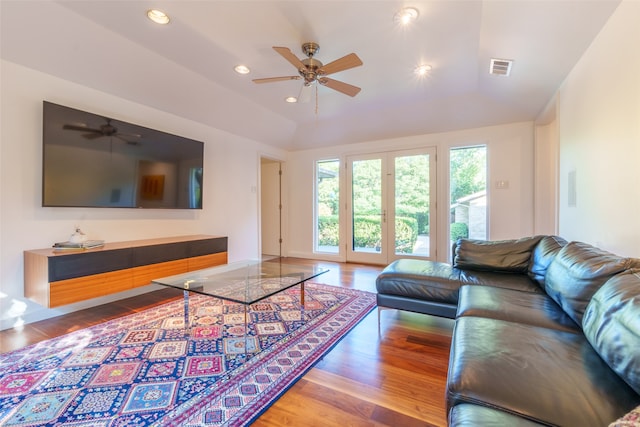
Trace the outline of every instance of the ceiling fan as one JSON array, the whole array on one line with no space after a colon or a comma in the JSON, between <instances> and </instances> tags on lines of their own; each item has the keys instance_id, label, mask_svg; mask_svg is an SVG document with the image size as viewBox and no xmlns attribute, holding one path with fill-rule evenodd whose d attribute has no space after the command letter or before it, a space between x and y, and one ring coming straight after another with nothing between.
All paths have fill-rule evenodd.
<instances>
[{"instance_id":1,"label":"ceiling fan","mask_svg":"<svg viewBox=\"0 0 640 427\"><path fill-rule=\"evenodd\" d=\"M349 54L325 65L314 57L319 50L320 46L314 42L307 42L302 45L302 50L307 58L300 60L293 54L289 48L283 47L273 47L273 49L298 69L299 76L289 76L254 79L254 83L266 83L290 80L298 80L303 79L306 87L313 85L316 82L320 84L352 97L358 94L361 90L361 88L333 79L326 77L328 75L353 68L363 64L359 57L354 53Z\"/></svg>"},{"instance_id":2,"label":"ceiling fan","mask_svg":"<svg viewBox=\"0 0 640 427\"><path fill-rule=\"evenodd\" d=\"M104 118L106 123L97 128L90 128L85 125L64 124L62 129L85 132L82 136L87 139L94 139L102 137L115 137L131 145L136 145L140 144L136 141L129 140L123 137L140 138L143 136L139 134L128 134L119 132L117 128L111 124L112 119L108 118Z\"/></svg>"}]
</instances>

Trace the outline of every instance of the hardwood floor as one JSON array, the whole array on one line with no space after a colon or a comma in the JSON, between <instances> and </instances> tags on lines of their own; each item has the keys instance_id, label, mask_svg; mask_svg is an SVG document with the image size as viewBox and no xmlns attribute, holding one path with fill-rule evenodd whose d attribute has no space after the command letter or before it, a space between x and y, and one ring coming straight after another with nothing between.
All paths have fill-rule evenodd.
<instances>
[{"instance_id":1,"label":"hardwood floor","mask_svg":"<svg viewBox=\"0 0 640 427\"><path fill-rule=\"evenodd\" d=\"M380 335L378 331L378 310L374 310L277 401L254 422L253 426L446 426L445 386L453 320L393 310L380 310ZM9 351L130 313L143 310L182 296L179 290L165 289L39 322L0 332L0 353ZM366 265L287 258L285 262L300 264L316 264L331 269L313 281L332 285L375 292L375 278L383 267Z\"/></svg>"}]
</instances>

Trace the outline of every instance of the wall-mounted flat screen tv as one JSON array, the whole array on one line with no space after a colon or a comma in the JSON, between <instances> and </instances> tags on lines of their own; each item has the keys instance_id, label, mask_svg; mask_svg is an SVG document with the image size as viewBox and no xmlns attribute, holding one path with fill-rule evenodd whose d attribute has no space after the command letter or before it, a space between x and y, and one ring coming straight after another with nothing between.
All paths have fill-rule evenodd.
<instances>
[{"instance_id":1,"label":"wall-mounted flat screen tv","mask_svg":"<svg viewBox=\"0 0 640 427\"><path fill-rule=\"evenodd\" d=\"M46 207L101 207L175 209L202 209L204 143L99 115L44 101L43 106L43 190L42 205Z\"/></svg>"}]
</instances>

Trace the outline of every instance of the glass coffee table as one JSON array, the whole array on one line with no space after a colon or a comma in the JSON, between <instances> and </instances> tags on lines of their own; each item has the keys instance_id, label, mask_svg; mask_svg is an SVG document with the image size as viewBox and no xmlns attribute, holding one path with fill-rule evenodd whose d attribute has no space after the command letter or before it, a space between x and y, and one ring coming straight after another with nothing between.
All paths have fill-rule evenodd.
<instances>
[{"instance_id":1,"label":"glass coffee table","mask_svg":"<svg viewBox=\"0 0 640 427\"><path fill-rule=\"evenodd\" d=\"M328 269L316 266L306 266L286 264L278 261L241 261L220 266L203 269L177 275L152 280L152 283L183 290L185 328L188 332L190 328L189 305L189 297L192 292L237 303L244 306L245 356L247 352L248 314L251 305L300 284L300 302L302 313L301 317L304 321L304 286L305 282L328 271Z\"/></svg>"}]
</instances>

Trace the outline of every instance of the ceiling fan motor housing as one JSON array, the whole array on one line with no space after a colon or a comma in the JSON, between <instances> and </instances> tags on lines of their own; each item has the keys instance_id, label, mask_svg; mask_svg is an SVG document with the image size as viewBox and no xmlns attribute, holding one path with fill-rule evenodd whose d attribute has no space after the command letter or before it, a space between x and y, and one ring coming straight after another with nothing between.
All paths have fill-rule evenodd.
<instances>
[{"instance_id":1,"label":"ceiling fan motor housing","mask_svg":"<svg viewBox=\"0 0 640 427\"><path fill-rule=\"evenodd\" d=\"M101 131L104 136L111 136L117 134L119 130L110 124L110 119L108 119L108 123L104 125L101 125L100 128Z\"/></svg>"},{"instance_id":2,"label":"ceiling fan motor housing","mask_svg":"<svg viewBox=\"0 0 640 427\"><path fill-rule=\"evenodd\" d=\"M322 62L313 58L309 57L301 61L306 67L298 70L300 75L303 77L306 83L310 83L316 80L318 74L317 70L323 66Z\"/></svg>"}]
</instances>

